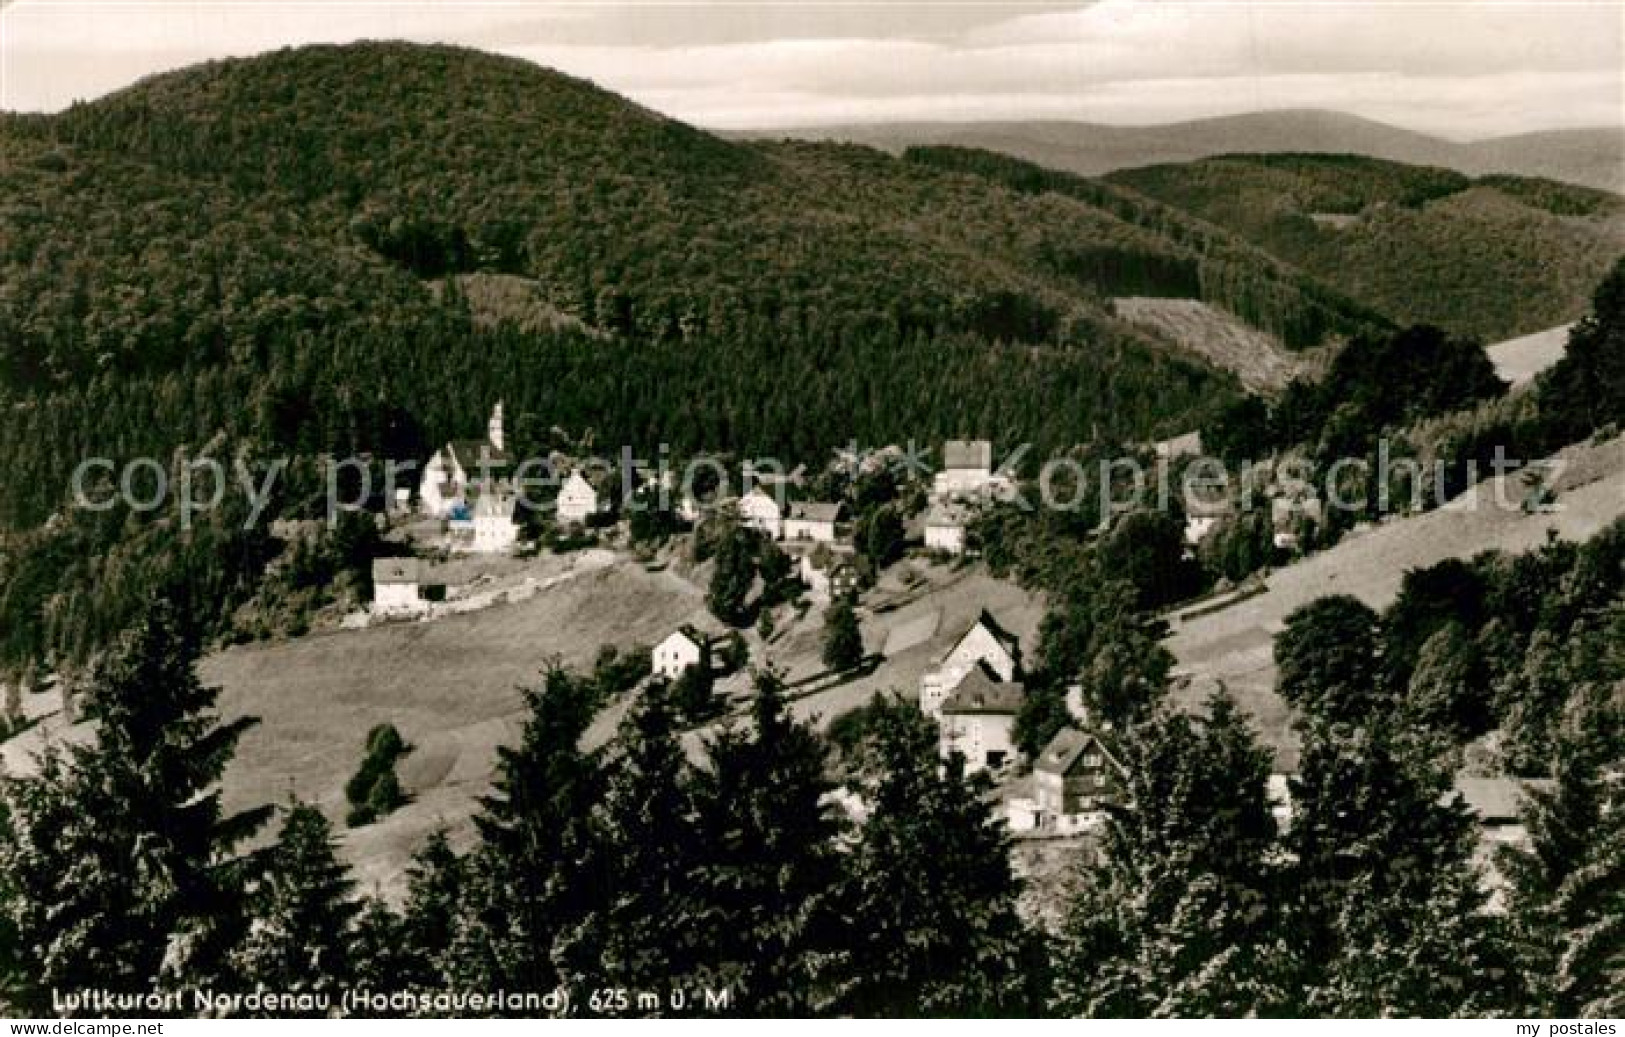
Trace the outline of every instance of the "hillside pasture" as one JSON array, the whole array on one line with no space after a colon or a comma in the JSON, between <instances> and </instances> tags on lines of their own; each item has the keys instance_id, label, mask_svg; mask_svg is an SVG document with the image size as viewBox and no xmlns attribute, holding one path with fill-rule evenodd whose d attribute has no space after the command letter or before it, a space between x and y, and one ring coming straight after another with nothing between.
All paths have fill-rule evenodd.
<instances>
[{"instance_id":1,"label":"hillside pasture","mask_svg":"<svg viewBox=\"0 0 1625 1037\"><path fill-rule=\"evenodd\" d=\"M1603 442L1573 446L1556 455L1565 465L1554 482L1556 510L1530 513L1519 507L1528 490L1520 473L1484 481L1437 511L1387 522L1362 534L1353 534L1334 547L1269 574L1266 592L1182 622L1175 618L1167 644L1177 660L1176 676L1187 678L1174 692L1177 703L1195 709L1220 683L1236 697L1277 757L1277 767L1288 770L1296 766L1297 743L1288 706L1274 691L1273 639L1292 611L1320 597L1339 593L1352 595L1379 611L1395 599L1405 573L1451 558L1469 558L1483 551L1525 552L1539 546L1552 534L1575 541L1588 538L1625 513L1625 436Z\"/></svg>"}]
</instances>

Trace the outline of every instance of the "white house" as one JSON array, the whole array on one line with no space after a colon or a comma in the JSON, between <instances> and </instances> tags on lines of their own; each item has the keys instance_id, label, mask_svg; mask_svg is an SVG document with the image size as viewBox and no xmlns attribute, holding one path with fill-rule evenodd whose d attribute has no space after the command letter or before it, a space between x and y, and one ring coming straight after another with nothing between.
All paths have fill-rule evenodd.
<instances>
[{"instance_id":1,"label":"white house","mask_svg":"<svg viewBox=\"0 0 1625 1037\"><path fill-rule=\"evenodd\" d=\"M991 442L986 440L949 440L943 447L944 467L933 478L932 495L939 500L979 498L1008 498L1015 490L1014 482L1009 476L993 470L993 454Z\"/></svg>"},{"instance_id":2,"label":"white house","mask_svg":"<svg viewBox=\"0 0 1625 1037\"><path fill-rule=\"evenodd\" d=\"M577 470L571 472L559 492L557 499L557 520L560 525L583 524L603 509L599 491Z\"/></svg>"},{"instance_id":3,"label":"white house","mask_svg":"<svg viewBox=\"0 0 1625 1037\"><path fill-rule=\"evenodd\" d=\"M492 485L506 476L511 460L506 452L501 402L495 406L489 420L486 440L457 440L446 443L431 456L425 468L419 491L420 504L424 512L432 517L447 518L455 510L468 507L469 487L483 484Z\"/></svg>"},{"instance_id":4,"label":"white house","mask_svg":"<svg viewBox=\"0 0 1625 1037\"><path fill-rule=\"evenodd\" d=\"M964 677L939 708L939 750L944 759L956 751L964 755L968 772L1001 768L1018 754L1013 735L1016 720L1025 699L1024 686L1016 681L996 681L988 669L979 664Z\"/></svg>"},{"instance_id":5,"label":"white house","mask_svg":"<svg viewBox=\"0 0 1625 1037\"><path fill-rule=\"evenodd\" d=\"M417 558L378 558L372 562L372 577L374 592L371 613L377 618L392 618L418 616L427 612L429 604L420 591L421 567Z\"/></svg>"},{"instance_id":6,"label":"white house","mask_svg":"<svg viewBox=\"0 0 1625 1037\"><path fill-rule=\"evenodd\" d=\"M493 490L482 494L475 503L472 522L472 551L479 553L503 553L512 551L517 543L519 535L519 526L514 517L516 498L504 492Z\"/></svg>"},{"instance_id":7,"label":"white house","mask_svg":"<svg viewBox=\"0 0 1625 1037\"><path fill-rule=\"evenodd\" d=\"M836 546L819 545L816 549L801 554L798 563L798 576L808 588L811 596L815 601L825 602L854 593L857 589L858 575L853 560L853 549Z\"/></svg>"},{"instance_id":8,"label":"white house","mask_svg":"<svg viewBox=\"0 0 1625 1037\"><path fill-rule=\"evenodd\" d=\"M1193 431L1165 440L1153 444L1154 456L1160 460L1169 461L1188 456L1201 456L1203 448L1200 431Z\"/></svg>"},{"instance_id":9,"label":"white house","mask_svg":"<svg viewBox=\"0 0 1625 1037\"><path fill-rule=\"evenodd\" d=\"M927 549L944 552L953 555L962 555L966 551L967 531L971 516L969 510L953 502L938 501L931 505L924 518L924 543Z\"/></svg>"},{"instance_id":10,"label":"white house","mask_svg":"<svg viewBox=\"0 0 1625 1037\"><path fill-rule=\"evenodd\" d=\"M1015 681L1019 667L1019 643L1014 636L1002 630L989 614L984 611L967 631L940 660L936 668L922 675L919 701L921 709L928 715L938 717L945 700L974 669L985 666L993 677L1004 682Z\"/></svg>"},{"instance_id":11,"label":"white house","mask_svg":"<svg viewBox=\"0 0 1625 1037\"><path fill-rule=\"evenodd\" d=\"M674 513L681 521L694 525L700 522L704 514L704 507L697 497L691 493L684 492L678 496L674 509Z\"/></svg>"},{"instance_id":12,"label":"white house","mask_svg":"<svg viewBox=\"0 0 1625 1037\"><path fill-rule=\"evenodd\" d=\"M691 666L701 665L706 656L706 638L691 627L682 627L670 634L652 650L652 668L654 673L669 680L676 680Z\"/></svg>"},{"instance_id":13,"label":"white house","mask_svg":"<svg viewBox=\"0 0 1625 1037\"><path fill-rule=\"evenodd\" d=\"M979 493L992 479L992 444L986 440L948 440L943 447L944 467L934 476L933 493L940 498L970 496Z\"/></svg>"},{"instance_id":14,"label":"white house","mask_svg":"<svg viewBox=\"0 0 1625 1037\"><path fill-rule=\"evenodd\" d=\"M757 530L776 540L782 537L784 530L783 510L778 500L770 493L758 488L740 498L738 505L738 513L743 527Z\"/></svg>"},{"instance_id":15,"label":"white house","mask_svg":"<svg viewBox=\"0 0 1625 1037\"><path fill-rule=\"evenodd\" d=\"M790 503L783 525L783 533L786 540L832 543L837 539L837 524L844 511L842 503L795 501Z\"/></svg>"}]
</instances>

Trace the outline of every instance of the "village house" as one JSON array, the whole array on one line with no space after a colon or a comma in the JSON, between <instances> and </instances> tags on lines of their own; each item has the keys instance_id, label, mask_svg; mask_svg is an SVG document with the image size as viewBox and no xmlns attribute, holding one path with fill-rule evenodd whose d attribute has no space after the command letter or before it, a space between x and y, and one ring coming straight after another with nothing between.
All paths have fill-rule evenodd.
<instances>
[{"instance_id":1,"label":"village house","mask_svg":"<svg viewBox=\"0 0 1625 1037\"><path fill-rule=\"evenodd\" d=\"M1022 683L1006 680L998 680L985 663L979 663L958 682L939 710L939 751L945 759L956 751L965 757L967 772L1000 768L1013 759L1017 752L1013 735L1016 719L1025 700L1025 692Z\"/></svg>"},{"instance_id":2,"label":"village house","mask_svg":"<svg viewBox=\"0 0 1625 1037\"><path fill-rule=\"evenodd\" d=\"M1019 671L1019 643L1015 637L1002 629L987 612L983 611L967 631L939 661L937 667L921 676L919 706L928 716L939 717L943 703L975 668L985 667L990 675L1000 681L1009 682L1015 681Z\"/></svg>"},{"instance_id":3,"label":"village house","mask_svg":"<svg viewBox=\"0 0 1625 1037\"><path fill-rule=\"evenodd\" d=\"M1041 830L1046 835L1067 836L1086 831L1100 824L1105 806L1121 802L1125 796L1127 772L1111 743L1111 725L1095 725L1083 700L1082 685L1068 687L1064 703L1070 722L1055 734L1034 759L1030 796L1012 796L1005 801L1006 820L1014 832Z\"/></svg>"},{"instance_id":4,"label":"village house","mask_svg":"<svg viewBox=\"0 0 1625 1037\"><path fill-rule=\"evenodd\" d=\"M478 553L502 553L511 552L517 544L519 536L519 526L515 519L516 498L509 494L494 490L479 495L474 507L472 521L472 536L471 551Z\"/></svg>"},{"instance_id":5,"label":"village house","mask_svg":"<svg viewBox=\"0 0 1625 1037\"><path fill-rule=\"evenodd\" d=\"M1474 815L1479 827L1481 843L1488 846L1523 844L1529 838L1522 815L1530 792L1550 790L1554 785L1550 779L1524 779L1512 777L1485 777L1457 774L1450 789L1440 794L1439 803L1446 806L1458 800ZM1291 782L1298 772L1298 757L1295 748L1289 752L1278 751L1275 768L1267 783L1273 814L1282 829L1289 827L1295 814L1295 806L1291 794Z\"/></svg>"},{"instance_id":6,"label":"village house","mask_svg":"<svg viewBox=\"0 0 1625 1037\"><path fill-rule=\"evenodd\" d=\"M960 555L966 552L967 533L971 518L971 512L961 504L945 501L936 501L928 508L923 524L925 547L929 550L938 551L951 555Z\"/></svg>"},{"instance_id":7,"label":"village house","mask_svg":"<svg viewBox=\"0 0 1625 1037\"><path fill-rule=\"evenodd\" d=\"M853 561L854 549L837 545L818 544L815 549L800 554L798 565L798 577L807 587L810 595L815 601L826 602L855 594L858 586L858 573Z\"/></svg>"},{"instance_id":8,"label":"village house","mask_svg":"<svg viewBox=\"0 0 1625 1037\"><path fill-rule=\"evenodd\" d=\"M674 631L653 648L651 656L653 674L675 682L690 667L705 664L708 653L708 639L694 628L686 625Z\"/></svg>"},{"instance_id":9,"label":"village house","mask_svg":"<svg viewBox=\"0 0 1625 1037\"><path fill-rule=\"evenodd\" d=\"M738 513L742 527L756 530L775 540L781 539L784 531L783 509L774 495L758 487L738 500Z\"/></svg>"},{"instance_id":10,"label":"village house","mask_svg":"<svg viewBox=\"0 0 1625 1037\"><path fill-rule=\"evenodd\" d=\"M378 558L372 562L373 601L371 611L373 616L381 619L413 617L423 615L428 611L429 603L422 593L421 580L421 562L415 558Z\"/></svg>"},{"instance_id":11,"label":"village house","mask_svg":"<svg viewBox=\"0 0 1625 1037\"><path fill-rule=\"evenodd\" d=\"M834 503L802 501L793 501L789 505L783 526L784 538L791 541L812 541L832 544L837 538L837 524L844 514L844 505L838 502Z\"/></svg>"},{"instance_id":12,"label":"village house","mask_svg":"<svg viewBox=\"0 0 1625 1037\"><path fill-rule=\"evenodd\" d=\"M556 503L556 518L559 526L583 525L603 510L602 496L598 490L578 469L571 472L559 490Z\"/></svg>"},{"instance_id":13,"label":"village house","mask_svg":"<svg viewBox=\"0 0 1625 1037\"><path fill-rule=\"evenodd\" d=\"M1203 451L1201 435L1198 430L1153 443L1153 454L1159 461L1170 461L1189 456L1200 456Z\"/></svg>"},{"instance_id":14,"label":"village house","mask_svg":"<svg viewBox=\"0 0 1625 1037\"><path fill-rule=\"evenodd\" d=\"M499 401L493 409L485 440L457 440L446 443L432 455L425 467L419 490L420 505L424 513L434 518L449 518L460 505L466 512L470 503L471 491L483 485L494 485L507 474L511 461L505 450L502 405Z\"/></svg>"},{"instance_id":15,"label":"village house","mask_svg":"<svg viewBox=\"0 0 1625 1037\"><path fill-rule=\"evenodd\" d=\"M1121 799L1126 771L1100 735L1095 732L1068 725L1055 735L1033 762L1033 789L1038 825L1069 831L1085 828L1098 817L1101 808Z\"/></svg>"},{"instance_id":16,"label":"village house","mask_svg":"<svg viewBox=\"0 0 1625 1037\"><path fill-rule=\"evenodd\" d=\"M948 440L943 447L944 468L934 476L933 495L943 499L974 496L983 492L996 478L992 471L992 442L985 440Z\"/></svg>"}]
</instances>

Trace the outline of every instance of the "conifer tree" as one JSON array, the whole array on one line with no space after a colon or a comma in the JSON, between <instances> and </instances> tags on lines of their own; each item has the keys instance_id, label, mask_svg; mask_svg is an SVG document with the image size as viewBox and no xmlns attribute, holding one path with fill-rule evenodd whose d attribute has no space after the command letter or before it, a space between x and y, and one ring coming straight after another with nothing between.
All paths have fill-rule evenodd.
<instances>
[{"instance_id":1,"label":"conifer tree","mask_svg":"<svg viewBox=\"0 0 1625 1037\"><path fill-rule=\"evenodd\" d=\"M578 743L594 713L596 694L590 683L554 665L547 670L540 688L525 691L532 712L518 747L500 749L496 785L475 819L482 846L465 863L451 942L444 969L448 983L460 987L544 993L557 989L560 979L553 958L554 944L562 932L577 924L594 902L596 888L589 853L590 812L600 793L596 757L581 751Z\"/></svg>"},{"instance_id":2,"label":"conifer tree","mask_svg":"<svg viewBox=\"0 0 1625 1037\"><path fill-rule=\"evenodd\" d=\"M355 976L354 924L363 906L353 897L354 883L343 864L337 860L332 827L320 811L307 804L295 803L288 811L269 860L269 868L250 891L253 918L248 936L232 957L246 987L282 994L310 994L329 998L329 1007L314 1014L330 1014L340 1009L342 998Z\"/></svg>"},{"instance_id":3,"label":"conifer tree","mask_svg":"<svg viewBox=\"0 0 1625 1037\"><path fill-rule=\"evenodd\" d=\"M1518 924L1525 970L1536 985L1530 1015L1610 1017L1625 1011L1625 894L1625 779L1619 747L1625 716L1617 691L1602 685L1581 689L1569 710L1556 749L1556 782L1550 790L1530 790L1522 817L1530 837L1526 847L1503 847L1499 863L1511 882L1513 915Z\"/></svg>"},{"instance_id":4,"label":"conifer tree","mask_svg":"<svg viewBox=\"0 0 1625 1037\"><path fill-rule=\"evenodd\" d=\"M593 988L610 988L661 994L657 1015L678 1012L686 1008L668 999L688 994L677 983L691 963L706 959L696 872L702 860L687 757L676 736L664 689L657 685L647 689L623 721L604 766L602 796L592 813L591 842L586 855L596 890L586 898L591 908L555 945L556 958L578 1007ZM649 1007L633 1003L624 1011L649 1013Z\"/></svg>"},{"instance_id":5,"label":"conifer tree","mask_svg":"<svg viewBox=\"0 0 1625 1037\"><path fill-rule=\"evenodd\" d=\"M748 623L747 601L756 577L757 544L754 532L734 523L724 531L717 548L712 576L707 597L707 606L718 619L731 625L738 626Z\"/></svg>"},{"instance_id":6,"label":"conifer tree","mask_svg":"<svg viewBox=\"0 0 1625 1037\"><path fill-rule=\"evenodd\" d=\"M805 1016L813 1003L818 961L834 941L834 918L828 898L838 867L835 842L839 829L824 798L834 787L825 774L827 749L820 736L787 714L782 679L773 672L758 672L750 726L726 728L708 744L709 764L696 773L694 791L703 857L697 869L701 900L705 982L730 989L733 1010L753 1016Z\"/></svg>"},{"instance_id":7,"label":"conifer tree","mask_svg":"<svg viewBox=\"0 0 1625 1037\"><path fill-rule=\"evenodd\" d=\"M1235 1016L1270 1012L1282 999L1270 899L1273 873L1269 860L1275 826L1265 791L1270 764L1230 697L1220 694L1211 699L1202 721L1163 709L1129 731L1115 749L1125 769L1125 801L1113 806L1100 866L1089 869L1057 950L1055 1007L1066 1014L1090 1016Z\"/></svg>"},{"instance_id":8,"label":"conifer tree","mask_svg":"<svg viewBox=\"0 0 1625 1037\"><path fill-rule=\"evenodd\" d=\"M199 683L194 670L195 644L181 629L173 609L161 603L92 674L85 702L86 714L99 725L93 743L46 753L37 775L6 783L3 791L12 821L11 837L0 843L0 866L14 886L9 919L22 946L29 947L24 980L36 994L55 988L127 992L226 984L220 965L242 933L241 891L246 863L236 849L262 825L269 811L260 808L228 816L221 807L218 782L241 736L257 721L245 717L223 723L212 711L218 692Z\"/></svg>"},{"instance_id":9,"label":"conifer tree","mask_svg":"<svg viewBox=\"0 0 1625 1037\"><path fill-rule=\"evenodd\" d=\"M850 603L846 601L837 601L829 606L825 614L821 657L824 664L834 671L843 672L854 668L863 660L864 650L862 636L857 617Z\"/></svg>"},{"instance_id":10,"label":"conifer tree","mask_svg":"<svg viewBox=\"0 0 1625 1037\"><path fill-rule=\"evenodd\" d=\"M395 985L402 987L437 987L443 984L441 967L455 936L458 916L464 902L468 863L453 851L444 831L435 831L415 855L407 870L407 898L400 918L398 967Z\"/></svg>"},{"instance_id":11,"label":"conifer tree","mask_svg":"<svg viewBox=\"0 0 1625 1037\"><path fill-rule=\"evenodd\" d=\"M415 985L409 971L413 963L406 942L403 917L380 897L375 895L364 898L357 913L351 937L352 979L356 989L378 993L410 988Z\"/></svg>"},{"instance_id":12,"label":"conifer tree","mask_svg":"<svg viewBox=\"0 0 1625 1037\"><path fill-rule=\"evenodd\" d=\"M1037 1006L1041 973L1034 960L1034 943L1016 911L1020 884L1011 872L1008 836L985 802L986 778L966 776L962 756L939 760L935 726L908 702L881 699L871 708L861 774L855 788L869 811L848 854L836 894L846 937L829 962L826 1011L867 1016L975 1016L1025 1014Z\"/></svg>"}]
</instances>

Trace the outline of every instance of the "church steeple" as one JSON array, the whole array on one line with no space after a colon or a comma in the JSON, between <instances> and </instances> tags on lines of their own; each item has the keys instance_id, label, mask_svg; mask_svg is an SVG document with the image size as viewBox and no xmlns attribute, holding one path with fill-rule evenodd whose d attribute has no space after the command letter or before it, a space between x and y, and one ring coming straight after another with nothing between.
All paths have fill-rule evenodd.
<instances>
[{"instance_id":1,"label":"church steeple","mask_svg":"<svg viewBox=\"0 0 1625 1037\"><path fill-rule=\"evenodd\" d=\"M497 451L505 451L503 420L503 404L499 400L494 407L488 423L488 441Z\"/></svg>"}]
</instances>

